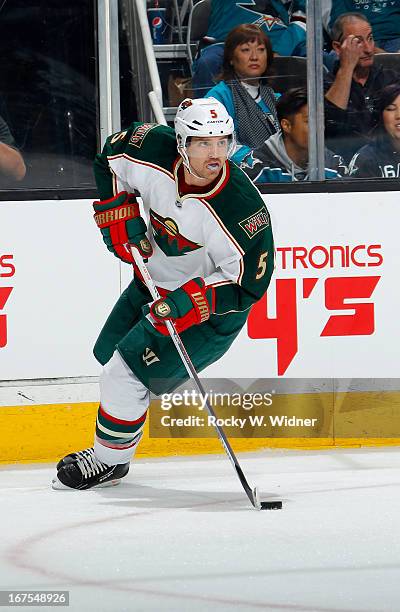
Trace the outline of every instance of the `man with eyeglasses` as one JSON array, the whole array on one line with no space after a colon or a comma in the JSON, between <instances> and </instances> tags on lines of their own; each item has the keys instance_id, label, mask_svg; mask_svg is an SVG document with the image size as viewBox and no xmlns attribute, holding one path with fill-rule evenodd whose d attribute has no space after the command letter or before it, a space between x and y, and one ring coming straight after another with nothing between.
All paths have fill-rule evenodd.
<instances>
[{"instance_id":1,"label":"man with eyeglasses","mask_svg":"<svg viewBox=\"0 0 400 612\"><path fill-rule=\"evenodd\" d=\"M325 132L329 148L340 154L348 161L354 153L368 141L368 132L375 126L374 100L379 91L385 86L399 81L399 74L393 70L383 69L379 66L374 66L374 56L375 46L371 26L367 18L362 13L345 13L336 20L331 30L332 46L338 56L338 60L332 73L327 76L325 90Z\"/></svg>"}]
</instances>

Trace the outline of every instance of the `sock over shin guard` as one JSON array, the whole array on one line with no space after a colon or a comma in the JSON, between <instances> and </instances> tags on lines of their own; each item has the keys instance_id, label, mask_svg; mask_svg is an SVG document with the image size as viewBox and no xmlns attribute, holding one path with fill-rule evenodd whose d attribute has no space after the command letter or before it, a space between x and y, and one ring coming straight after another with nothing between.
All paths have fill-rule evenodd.
<instances>
[{"instance_id":1,"label":"sock over shin guard","mask_svg":"<svg viewBox=\"0 0 400 612\"><path fill-rule=\"evenodd\" d=\"M147 411L137 419L132 421L128 421L116 418L108 414L100 404L96 424L95 452L96 456L102 461L109 464L125 463L131 459L141 438L146 417Z\"/></svg>"},{"instance_id":2,"label":"sock over shin guard","mask_svg":"<svg viewBox=\"0 0 400 612\"><path fill-rule=\"evenodd\" d=\"M110 465L128 462L134 454L141 437L149 404L149 391L128 367L116 350L108 363L104 366L100 376L100 405L96 424L95 453L100 460Z\"/></svg>"}]
</instances>

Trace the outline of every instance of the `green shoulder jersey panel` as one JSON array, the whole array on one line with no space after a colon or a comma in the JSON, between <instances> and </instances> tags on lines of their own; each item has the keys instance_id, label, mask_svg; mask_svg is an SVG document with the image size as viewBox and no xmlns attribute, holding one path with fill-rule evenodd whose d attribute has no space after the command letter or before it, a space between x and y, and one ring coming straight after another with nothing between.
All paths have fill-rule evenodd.
<instances>
[{"instance_id":1,"label":"green shoulder jersey panel","mask_svg":"<svg viewBox=\"0 0 400 612\"><path fill-rule=\"evenodd\" d=\"M271 228L270 216L260 193L251 181L241 169L233 163L229 161L230 173L229 180L221 191L214 196L210 198L209 202L224 224L235 239L245 251L252 246L255 238L267 228Z\"/></svg>"},{"instance_id":2,"label":"green shoulder jersey panel","mask_svg":"<svg viewBox=\"0 0 400 612\"><path fill-rule=\"evenodd\" d=\"M274 268L274 247L270 216L261 195L246 175L234 164L230 162L230 178L222 191L208 201L229 233L243 251L242 262L242 271L239 283L223 285L216 288L216 312L221 314L232 309L241 311L247 309L264 295L268 287Z\"/></svg>"},{"instance_id":3,"label":"green shoulder jersey panel","mask_svg":"<svg viewBox=\"0 0 400 612\"><path fill-rule=\"evenodd\" d=\"M149 162L171 172L173 164L178 154L176 146L176 139L174 130L170 127L156 124L133 122L128 129L114 134L108 137L101 154L96 155L94 162L94 173L101 200L111 198L114 194L113 177L108 164L108 158L117 155L125 155L131 158Z\"/></svg>"}]
</instances>

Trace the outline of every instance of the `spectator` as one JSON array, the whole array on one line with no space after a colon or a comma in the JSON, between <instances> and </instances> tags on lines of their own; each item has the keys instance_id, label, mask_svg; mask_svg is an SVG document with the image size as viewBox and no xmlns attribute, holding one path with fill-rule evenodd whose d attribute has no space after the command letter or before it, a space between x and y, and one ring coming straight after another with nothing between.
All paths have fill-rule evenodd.
<instances>
[{"instance_id":1,"label":"spectator","mask_svg":"<svg viewBox=\"0 0 400 612\"><path fill-rule=\"evenodd\" d=\"M300 55L305 56L306 52L305 0L294 0L290 1L280 0L257 0L247 3L240 3L235 0L211 0L211 10L206 40L213 43L203 48L194 63L193 87L199 97L203 96L205 92L214 85L217 76L221 70L223 59L223 44L229 32L238 25L251 23L261 28L270 38L274 52L280 55Z\"/></svg>"},{"instance_id":2,"label":"spectator","mask_svg":"<svg viewBox=\"0 0 400 612\"><path fill-rule=\"evenodd\" d=\"M323 19L323 24L326 30L330 32L333 25L337 18L344 13L355 12L366 17L371 25L375 43L379 51L392 52L396 52L400 51L400 4L399 0L366 2L361 3L359 0L322 0Z\"/></svg>"},{"instance_id":3,"label":"spectator","mask_svg":"<svg viewBox=\"0 0 400 612\"><path fill-rule=\"evenodd\" d=\"M258 148L248 153L241 164L242 168L254 182L263 183L299 181L308 180L308 116L307 93L306 89L300 88L294 88L289 90L280 97L277 103L277 113L282 133L277 132ZM340 157L325 149L325 178L334 179L342 177L339 172L342 161Z\"/></svg>"},{"instance_id":4,"label":"spectator","mask_svg":"<svg viewBox=\"0 0 400 612\"><path fill-rule=\"evenodd\" d=\"M349 168L350 175L359 178L369 177L392 178L399 178L400 172L400 84L395 84L387 86L383 89L377 101L376 105L377 109L378 121L373 133L373 141L356 153L351 161Z\"/></svg>"},{"instance_id":5,"label":"spectator","mask_svg":"<svg viewBox=\"0 0 400 612\"><path fill-rule=\"evenodd\" d=\"M226 108L228 113L234 120L236 134L238 142L237 149L232 160L239 163L247 152L259 146L271 135L280 130L276 113L274 90L267 85L265 76L273 60L271 44L265 33L252 23L235 27L229 34L226 40L224 52L222 80L208 92L207 97L213 97L220 101Z\"/></svg>"},{"instance_id":6,"label":"spectator","mask_svg":"<svg viewBox=\"0 0 400 612\"><path fill-rule=\"evenodd\" d=\"M12 182L17 181L21 181L24 177L26 173L26 168L22 156L16 148L14 139L7 124L1 116L0 119L0 187L6 188L10 178Z\"/></svg>"},{"instance_id":7,"label":"spectator","mask_svg":"<svg viewBox=\"0 0 400 612\"><path fill-rule=\"evenodd\" d=\"M325 126L328 146L343 155L346 161L350 160L354 153L368 142L367 134L375 125L373 109L373 100L381 89L385 86L399 81L399 76L396 72L374 65L374 43L371 26L366 17L360 13L346 13L337 19L332 28L332 45L339 58L332 73L327 76L326 83Z\"/></svg>"}]
</instances>

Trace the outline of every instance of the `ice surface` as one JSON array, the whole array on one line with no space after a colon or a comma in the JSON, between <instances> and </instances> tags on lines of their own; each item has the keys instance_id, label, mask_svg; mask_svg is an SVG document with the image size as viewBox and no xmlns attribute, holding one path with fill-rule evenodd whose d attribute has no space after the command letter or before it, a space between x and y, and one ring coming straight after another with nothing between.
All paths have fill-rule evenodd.
<instances>
[{"instance_id":1,"label":"ice surface","mask_svg":"<svg viewBox=\"0 0 400 612\"><path fill-rule=\"evenodd\" d=\"M135 461L127 478L117 487L84 492L52 491L49 484L54 471L52 466L5 466L0 471L1 527L0 550L0 588L4 590L70 590L70 607L61 609L79 612L170 611L210 611L252 610L313 612L400 611L400 448L316 451L271 451L239 455L239 460L250 484L259 486L261 500L283 499L283 510L258 512L251 507L231 465L224 455ZM50 608L31 607L31 611Z\"/></svg>"}]
</instances>

